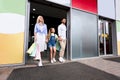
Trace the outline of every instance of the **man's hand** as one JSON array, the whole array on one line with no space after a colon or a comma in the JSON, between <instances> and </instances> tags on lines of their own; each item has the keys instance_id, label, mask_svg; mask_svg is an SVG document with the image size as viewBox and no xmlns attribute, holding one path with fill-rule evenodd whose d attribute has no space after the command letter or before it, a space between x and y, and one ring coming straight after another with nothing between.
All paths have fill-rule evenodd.
<instances>
[{"instance_id":1,"label":"man's hand","mask_svg":"<svg viewBox=\"0 0 120 80\"><path fill-rule=\"evenodd\" d=\"M62 39L59 35L58 40L61 41L62 41Z\"/></svg>"}]
</instances>

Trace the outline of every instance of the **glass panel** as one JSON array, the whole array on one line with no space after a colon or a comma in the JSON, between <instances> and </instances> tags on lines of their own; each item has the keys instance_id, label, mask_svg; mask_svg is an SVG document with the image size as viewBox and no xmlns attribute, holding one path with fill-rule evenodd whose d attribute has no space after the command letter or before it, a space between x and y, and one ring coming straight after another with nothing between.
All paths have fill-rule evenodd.
<instances>
[{"instance_id":1,"label":"glass panel","mask_svg":"<svg viewBox=\"0 0 120 80\"><path fill-rule=\"evenodd\" d=\"M111 22L106 21L106 54L112 54L112 26ZM108 29L108 33L107 31Z\"/></svg>"},{"instance_id":2,"label":"glass panel","mask_svg":"<svg viewBox=\"0 0 120 80\"><path fill-rule=\"evenodd\" d=\"M80 11L72 9L74 10L72 10L71 25L71 34L72 42L71 40L72 44L72 57L73 59L87 57L91 57L96 56L98 55L97 48L98 50L97 41L97 19L96 15L94 15ZM86 23L87 21L87 25Z\"/></svg>"},{"instance_id":3,"label":"glass panel","mask_svg":"<svg viewBox=\"0 0 120 80\"><path fill-rule=\"evenodd\" d=\"M99 20L98 32L99 40L99 47L100 55L102 55L111 54L112 52L112 35L111 31L112 33L111 29L111 25L109 21L103 20Z\"/></svg>"},{"instance_id":4,"label":"glass panel","mask_svg":"<svg viewBox=\"0 0 120 80\"><path fill-rule=\"evenodd\" d=\"M99 35L99 42L100 50L99 48L100 52L100 55L103 55L104 53L104 36L103 38L104 32L104 26L102 22L103 21L99 21L99 29L98 27L99 31L98 29Z\"/></svg>"}]
</instances>

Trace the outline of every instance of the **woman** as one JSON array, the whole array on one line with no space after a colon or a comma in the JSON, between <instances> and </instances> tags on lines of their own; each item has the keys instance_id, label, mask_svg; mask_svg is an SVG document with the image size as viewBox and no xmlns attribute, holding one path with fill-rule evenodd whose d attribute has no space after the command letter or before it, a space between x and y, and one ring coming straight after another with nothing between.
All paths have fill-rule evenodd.
<instances>
[{"instance_id":1,"label":"woman","mask_svg":"<svg viewBox=\"0 0 120 80\"><path fill-rule=\"evenodd\" d=\"M37 46L37 51L35 56L35 60L39 60L38 66L42 66L41 52L45 50L46 48L46 44L45 40L47 33L47 26L44 22L44 20L42 16L38 16L35 26L34 31L34 40Z\"/></svg>"}]
</instances>

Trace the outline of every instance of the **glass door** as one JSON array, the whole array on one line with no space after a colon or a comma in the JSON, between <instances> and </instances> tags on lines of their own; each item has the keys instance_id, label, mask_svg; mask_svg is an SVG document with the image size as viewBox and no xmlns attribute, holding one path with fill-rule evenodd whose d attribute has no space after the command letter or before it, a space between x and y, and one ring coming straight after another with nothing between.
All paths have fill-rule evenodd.
<instances>
[{"instance_id":1,"label":"glass door","mask_svg":"<svg viewBox=\"0 0 120 80\"><path fill-rule=\"evenodd\" d=\"M112 36L111 25L110 21L104 20L100 20L98 21L99 23L98 29L99 43L99 55L105 55L112 54Z\"/></svg>"}]
</instances>

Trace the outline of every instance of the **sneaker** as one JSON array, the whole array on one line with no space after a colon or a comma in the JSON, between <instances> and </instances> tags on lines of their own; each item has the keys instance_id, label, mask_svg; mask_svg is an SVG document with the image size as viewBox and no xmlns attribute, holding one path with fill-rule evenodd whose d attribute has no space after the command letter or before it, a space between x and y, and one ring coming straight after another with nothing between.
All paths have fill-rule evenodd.
<instances>
[{"instance_id":1,"label":"sneaker","mask_svg":"<svg viewBox=\"0 0 120 80\"><path fill-rule=\"evenodd\" d=\"M42 62L40 61L38 64L38 66L43 66Z\"/></svg>"},{"instance_id":2,"label":"sneaker","mask_svg":"<svg viewBox=\"0 0 120 80\"><path fill-rule=\"evenodd\" d=\"M61 56L59 59L60 62L63 62L63 58Z\"/></svg>"},{"instance_id":3,"label":"sneaker","mask_svg":"<svg viewBox=\"0 0 120 80\"><path fill-rule=\"evenodd\" d=\"M33 58L34 61L39 61L41 59Z\"/></svg>"},{"instance_id":4,"label":"sneaker","mask_svg":"<svg viewBox=\"0 0 120 80\"><path fill-rule=\"evenodd\" d=\"M53 58L53 62L56 62L56 60L57 59Z\"/></svg>"},{"instance_id":5,"label":"sneaker","mask_svg":"<svg viewBox=\"0 0 120 80\"><path fill-rule=\"evenodd\" d=\"M65 60L66 59L62 58L62 61L65 62Z\"/></svg>"},{"instance_id":6,"label":"sneaker","mask_svg":"<svg viewBox=\"0 0 120 80\"><path fill-rule=\"evenodd\" d=\"M54 63L54 61L52 60L49 62Z\"/></svg>"}]
</instances>

